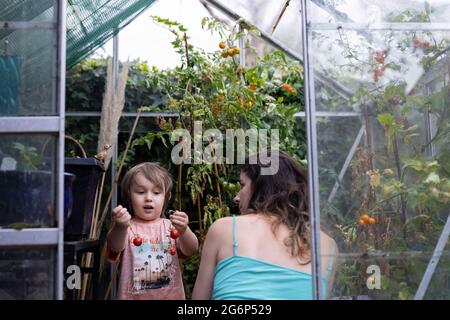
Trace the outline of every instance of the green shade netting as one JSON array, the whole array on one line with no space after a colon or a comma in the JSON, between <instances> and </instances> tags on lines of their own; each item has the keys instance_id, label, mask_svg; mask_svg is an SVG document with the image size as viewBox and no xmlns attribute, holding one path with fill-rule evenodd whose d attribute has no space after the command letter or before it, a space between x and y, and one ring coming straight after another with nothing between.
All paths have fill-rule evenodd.
<instances>
[{"instance_id":1,"label":"green shade netting","mask_svg":"<svg viewBox=\"0 0 450 320\"><path fill-rule=\"evenodd\" d=\"M71 67L103 45L136 17L157 0L67 0L67 68ZM27 64L33 64L36 71L36 64L43 64L48 63L49 59L53 59L52 55L54 43L54 37L51 30L40 29L36 28L30 29L12 29L0 29L0 55L12 55L26 57L22 71L27 71ZM0 22L17 22L21 21L30 22L56 22L55 7L56 0L0 0Z\"/></svg>"}]
</instances>

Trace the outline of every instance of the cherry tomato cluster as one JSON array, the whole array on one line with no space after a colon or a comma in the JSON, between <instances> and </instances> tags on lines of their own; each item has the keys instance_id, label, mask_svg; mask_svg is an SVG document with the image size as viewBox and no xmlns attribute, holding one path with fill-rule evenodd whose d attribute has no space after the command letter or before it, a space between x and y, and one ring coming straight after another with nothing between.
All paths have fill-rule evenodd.
<instances>
[{"instance_id":1,"label":"cherry tomato cluster","mask_svg":"<svg viewBox=\"0 0 450 320\"><path fill-rule=\"evenodd\" d=\"M426 40L422 40L416 37L414 37L413 40L414 45L419 48L424 49L428 48L430 46L430 42Z\"/></svg>"},{"instance_id":2,"label":"cherry tomato cluster","mask_svg":"<svg viewBox=\"0 0 450 320\"><path fill-rule=\"evenodd\" d=\"M291 94L295 92L295 89L290 85L286 83L284 83L280 85L281 88L287 92Z\"/></svg>"},{"instance_id":3,"label":"cherry tomato cluster","mask_svg":"<svg viewBox=\"0 0 450 320\"><path fill-rule=\"evenodd\" d=\"M174 255L178 252L177 251L175 247L176 246L169 246L169 254Z\"/></svg>"},{"instance_id":4,"label":"cherry tomato cluster","mask_svg":"<svg viewBox=\"0 0 450 320\"><path fill-rule=\"evenodd\" d=\"M373 78L376 83L379 79L381 77L384 75L385 67L385 59L387 56L389 51L390 50L387 49L383 50L379 50L375 51L375 56L374 58L377 63L377 65L373 71Z\"/></svg>"},{"instance_id":5,"label":"cherry tomato cluster","mask_svg":"<svg viewBox=\"0 0 450 320\"><path fill-rule=\"evenodd\" d=\"M216 106L212 109L213 114L214 113L215 114L219 113L222 109L222 106L220 105L218 105Z\"/></svg>"},{"instance_id":6,"label":"cherry tomato cluster","mask_svg":"<svg viewBox=\"0 0 450 320\"><path fill-rule=\"evenodd\" d=\"M384 74L384 70L385 70L384 66L382 67L378 67L374 69L373 74L373 78L375 82L377 82L381 76L382 77Z\"/></svg>"},{"instance_id":7,"label":"cherry tomato cluster","mask_svg":"<svg viewBox=\"0 0 450 320\"><path fill-rule=\"evenodd\" d=\"M169 229L170 233L170 237L175 240L176 239L180 237L180 232L172 226ZM169 248L169 252L171 255L175 255L177 252L176 247L174 245L170 245Z\"/></svg>"},{"instance_id":8,"label":"cherry tomato cluster","mask_svg":"<svg viewBox=\"0 0 450 320\"><path fill-rule=\"evenodd\" d=\"M222 40L219 44L219 48L225 50L223 50L221 55L225 58L240 54L240 48L238 47L231 47L227 49L226 48L226 43L223 41Z\"/></svg>"},{"instance_id":9,"label":"cherry tomato cluster","mask_svg":"<svg viewBox=\"0 0 450 320\"><path fill-rule=\"evenodd\" d=\"M377 50L375 53L375 61L376 59L377 63L384 64L384 61L387 54L387 51L386 50L382 51L381 50Z\"/></svg>"},{"instance_id":10,"label":"cherry tomato cluster","mask_svg":"<svg viewBox=\"0 0 450 320\"><path fill-rule=\"evenodd\" d=\"M254 104L254 99L251 97L247 98L249 99L240 98L240 102L243 107L244 107L244 111L247 111L247 109L252 109L252 108Z\"/></svg>"},{"instance_id":11,"label":"cherry tomato cluster","mask_svg":"<svg viewBox=\"0 0 450 320\"><path fill-rule=\"evenodd\" d=\"M365 214L361 216L358 222L358 224L362 226L363 225L368 224L373 225L377 222L375 218L368 215L369 214Z\"/></svg>"},{"instance_id":12,"label":"cherry tomato cluster","mask_svg":"<svg viewBox=\"0 0 450 320\"><path fill-rule=\"evenodd\" d=\"M211 101L211 103L214 107L211 110L212 112L216 114L220 112L222 109L224 105L224 96L222 95L218 95L217 97L216 95L215 101Z\"/></svg>"},{"instance_id":13,"label":"cherry tomato cluster","mask_svg":"<svg viewBox=\"0 0 450 320\"><path fill-rule=\"evenodd\" d=\"M392 96L387 99L387 102L392 105L397 105L401 103L401 99L399 97L395 96Z\"/></svg>"}]
</instances>

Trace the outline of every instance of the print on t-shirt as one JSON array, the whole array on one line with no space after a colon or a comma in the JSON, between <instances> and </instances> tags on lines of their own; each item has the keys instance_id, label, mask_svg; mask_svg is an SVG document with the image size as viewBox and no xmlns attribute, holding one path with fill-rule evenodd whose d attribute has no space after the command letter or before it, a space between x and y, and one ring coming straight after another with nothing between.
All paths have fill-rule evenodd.
<instances>
[{"instance_id":1,"label":"print on t-shirt","mask_svg":"<svg viewBox=\"0 0 450 320\"><path fill-rule=\"evenodd\" d=\"M174 277L175 270L173 262L174 258L170 253L175 249L175 242L172 243L170 238L163 238L159 235L155 235L154 237L141 237L143 240L142 244L138 246L133 245L133 239L130 239L131 243L133 258L133 279L132 292L138 294L148 289L157 289L169 286Z\"/></svg>"}]
</instances>

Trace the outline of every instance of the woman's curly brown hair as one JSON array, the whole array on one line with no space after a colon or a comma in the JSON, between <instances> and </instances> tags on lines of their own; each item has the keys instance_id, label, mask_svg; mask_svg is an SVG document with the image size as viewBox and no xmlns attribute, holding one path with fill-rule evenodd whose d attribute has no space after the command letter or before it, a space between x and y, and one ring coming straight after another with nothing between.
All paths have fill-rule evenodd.
<instances>
[{"instance_id":1,"label":"woman's curly brown hair","mask_svg":"<svg viewBox=\"0 0 450 320\"><path fill-rule=\"evenodd\" d=\"M268 215L276 218L272 225L272 231L274 232L280 224L285 224L290 231L289 237L285 240L284 244L290 248L292 256L298 257L300 263L307 265L310 261L310 226L308 208L308 197L307 174L306 170L292 158L284 152L278 150L278 154L270 154L270 151L264 154L265 159L269 158L272 161L278 161L278 169L275 173L268 175L261 174L261 168L270 167L272 163L263 164L268 161L261 161L261 153L246 158L245 164L241 166L241 172L246 174L251 181L251 190L252 194L247 208L242 214L255 213Z\"/></svg>"}]
</instances>

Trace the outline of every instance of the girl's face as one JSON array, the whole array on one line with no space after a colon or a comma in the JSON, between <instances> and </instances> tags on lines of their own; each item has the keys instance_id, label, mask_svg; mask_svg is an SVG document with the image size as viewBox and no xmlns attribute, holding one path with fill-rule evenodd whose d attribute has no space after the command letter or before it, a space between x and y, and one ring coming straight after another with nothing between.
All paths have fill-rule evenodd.
<instances>
[{"instance_id":1,"label":"girl's face","mask_svg":"<svg viewBox=\"0 0 450 320\"><path fill-rule=\"evenodd\" d=\"M242 212L245 211L248 207L250 199L252 194L251 181L250 179L245 173L241 172L240 175L240 190L233 200L234 200L235 203L239 205L239 209L241 213Z\"/></svg>"},{"instance_id":2,"label":"girl's face","mask_svg":"<svg viewBox=\"0 0 450 320\"><path fill-rule=\"evenodd\" d=\"M158 219L161 215L162 210L164 205L165 197L165 191L161 188L156 186L153 182L149 180L142 174L137 173L131 187L131 200L134 214L138 218L147 221L153 221Z\"/></svg>"}]
</instances>

